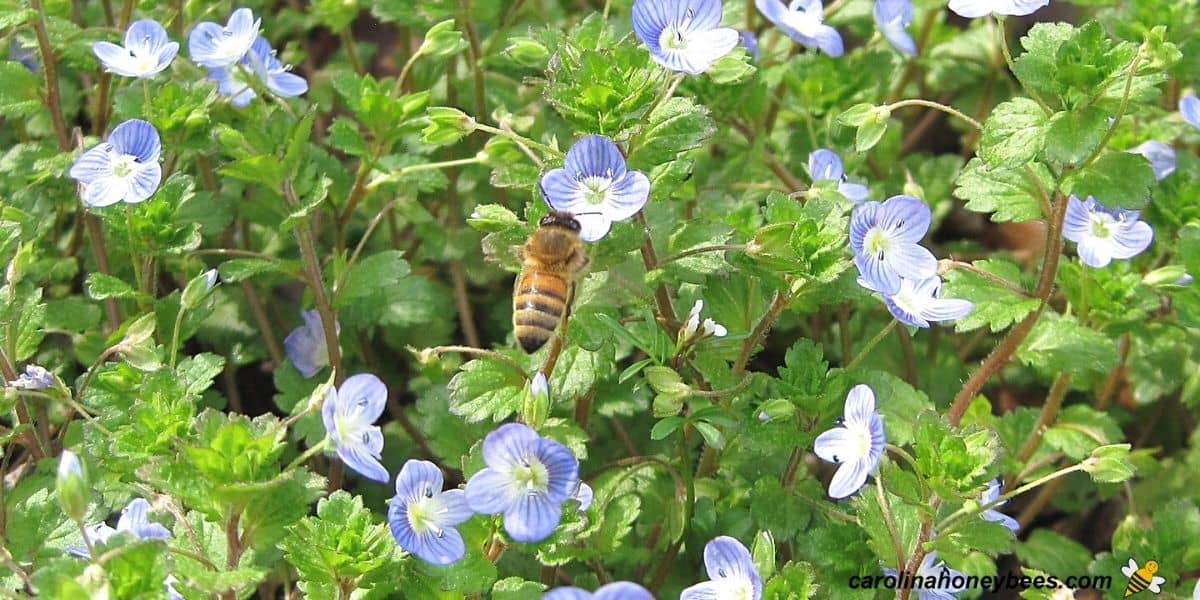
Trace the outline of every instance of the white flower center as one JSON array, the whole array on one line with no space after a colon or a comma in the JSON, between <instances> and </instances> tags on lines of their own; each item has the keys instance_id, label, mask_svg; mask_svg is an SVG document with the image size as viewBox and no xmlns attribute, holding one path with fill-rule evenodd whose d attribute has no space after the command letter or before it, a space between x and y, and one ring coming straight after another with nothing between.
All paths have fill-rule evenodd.
<instances>
[{"instance_id":1,"label":"white flower center","mask_svg":"<svg viewBox=\"0 0 1200 600\"><path fill-rule=\"evenodd\" d=\"M864 240L864 249L866 254L876 256L877 259L882 260L891 245L891 240L881 227L875 226L870 229L867 233Z\"/></svg>"},{"instance_id":2,"label":"white flower center","mask_svg":"<svg viewBox=\"0 0 1200 600\"><path fill-rule=\"evenodd\" d=\"M120 178L125 178L130 176L136 169L137 161L137 157L126 154L116 158L112 164L112 171L114 175Z\"/></svg>"},{"instance_id":3,"label":"white flower center","mask_svg":"<svg viewBox=\"0 0 1200 600\"><path fill-rule=\"evenodd\" d=\"M921 298L917 295L911 287L902 283L899 290L890 298L894 303L906 312L916 315L921 313Z\"/></svg>"},{"instance_id":4,"label":"white flower center","mask_svg":"<svg viewBox=\"0 0 1200 600\"><path fill-rule=\"evenodd\" d=\"M348 412L337 411L334 418L334 422L338 437L338 442L342 444L360 444L365 446L369 440L369 424L365 423L359 415L361 408L365 406L365 399L359 401L359 406Z\"/></svg>"},{"instance_id":5,"label":"white flower center","mask_svg":"<svg viewBox=\"0 0 1200 600\"><path fill-rule=\"evenodd\" d=\"M419 536L431 531L435 536L440 538L445 535L445 530L439 524L439 517L445 510L439 495L430 487L426 486L421 492L423 496L407 505L407 516L410 526Z\"/></svg>"},{"instance_id":6,"label":"white flower center","mask_svg":"<svg viewBox=\"0 0 1200 600\"><path fill-rule=\"evenodd\" d=\"M823 23L823 14L819 11L814 11L810 12L806 11L802 1L796 1L791 3L789 9L785 14L783 20L785 25L794 29L805 35L814 36L816 32Z\"/></svg>"},{"instance_id":7,"label":"white flower center","mask_svg":"<svg viewBox=\"0 0 1200 600\"><path fill-rule=\"evenodd\" d=\"M525 488L526 492L530 494L547 491L549 483L550 475L547 468L541 461L533 457L525 459L525 462L512 471L512 475L514 480L519 487Z\"/></svg>"},{"instance_id":8,"label":"white flower center","mask_svg":"<svg viewBox=\"0 0 1200 600\"><path fill-rule=\"evenodd\" d=\"M854 448L857 452L856 458L864 458L870 455L872 440L871 432L865 428L853 428L849 430L851 431Z\"/></svg>"},{"instance_id":9,"label":"white flower center","mask_svg":"<svg viewBox=\"0 0 1200 600\"><path fill-rule=\"evenodd\" d=\"M688 46L688 41L680 27L669 27L664 29L660 37L660 46L665 49L670 50L685 50Z\"/></svg>"},{"instance_id":10,"label":"white flower center","mask_svg":"<svg viewBox=\"0 0 1200 600\"><path fill-rule=\"evenodd\" d=\"M1107 239L1111 237L1114 231L1115 220L1111 215L1101 212L1093 212L1091 215L1091 234L1095 237L1101 239Z\"/></svg>"},{"instance_id":11,"label":"white flower center","mask_svg":"<svg viewBox=\"0 0 1200 600\"><path fill-rule=\"evenodd\" d=\"M606 203L610 197L613 181L610 174L606 176L588 176L582 179L582 184L584 197L587 202L594 205L598 205Z\"/></svg>"}]
</instances>

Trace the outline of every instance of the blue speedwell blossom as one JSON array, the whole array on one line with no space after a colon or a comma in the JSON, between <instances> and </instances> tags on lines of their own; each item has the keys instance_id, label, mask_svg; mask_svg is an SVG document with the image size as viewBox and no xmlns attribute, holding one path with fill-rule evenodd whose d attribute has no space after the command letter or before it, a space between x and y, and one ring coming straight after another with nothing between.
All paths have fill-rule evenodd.
<instances>
[{"instance_id":1,"label":"blue speedwell blossom","mask_svg":"<svg viewBox=\"0 0 1200 600\"><path fill-rule=\"evenodd\" d=\"M131 119L116 126L105 141L83 153L70 168L68 175L83 185L82 198L85 204L97 207L109 206L118 202L139 203L151 197L160 185L162 174L161 167L158 162L161 150L160 136L154 126L145 120Z\"/></svg>"},{"instance_id":2,"label":"blue speedwell blossom","mask_svg":"<svg viewBox=\"0 0 1200 600\"><path fill-rule=\"evenodd\" d=\"M922 583L929 582L931 586L917 585L904 586L916 591L916 597L920 600L954 600L958 594L966 590L965 584L966 579L962 572L949 568L943 561L938 561L936 551L930 551L923 559L915 576L920 577ZM900 577L895 569L884 566L883 571L886 575L893 577ZM955 581L962 582L961 586L954 585ZM907 579L914 575L906 575Z\"/></svg>"},{"instance_id":3,"label":"blue speedwell blossom","mask_svg":"<svg viewBox=\"0 0 1200 600\"><path fill-rule=\"evenodd\" d=\"M192 61L202 66L210 68L228 67L242 60L255 42L260 30L261 20L255 19L252 10L245 8L235 10L224 27L216 23L206 21L197 24L190 33L188 41L189 51Z\"/></svg>"},{"instance_id":4,"label":"blue speedwell blossom","mask_svg":"<svg viewBox=\"0 0 1200 600\"><path fill-rule=\"evenodd\" d=\"M981 517L985 520L998 523L1003 525L1014 532L1018 531L1020 527L1019 522L1010 516L1003 513L997 510L1002 506L1008 502L1004 501L989 509L982 512ZM1000 497L1001 493L1001 484L999 480L992 480L988 485L983 494L980 500L980 504L985 506L997 501Z\"/></svg>"},{"instance_id":5,"label":"blue speedwell blossom","mask_svg":"<svg viewBox=\"0 0 1200 600\"><path fill-rule=\"evenodd\" d=\"M553 210L572 213L581 226L580 237L587 241L598 241L607 234L613 222L629 219L644 207L649 197L650 181L644 173L628 169L623 155L615 143L607 137L589 134L576 142L567 153L564 166L547 172L542 178L540 184L543 195Z\"/></svg>"},{"instance_id":6,"label":"blue speedwell blossom","mask_svg":"<svg viewBox=\"0 0 1200 600\"><path fill-rule=\"evenodd\" d=\"M516 541L529 543L541 541L550 536L560 521L563 502L572 498L579 486L578 461L568 448L553 440L541 437L527 425L511 423L501 426L487 435L483 441L482 452L486 467L471 477L466 486L467 501L473 511L485 514L503 514L504 529Z\"/></svg>"},{"instance_id":7,"label":"blue speedwell blossom","mask_svg":"<svg viewBox=\"0 0 1200 600\"><path fill-rule=\"evenodd\" d=\"M877 468L882 456L886 442L882 419L876 410L875 395L870 387L860 384L850 390L846 399L842 424L819 435L814 444L814 453L821 459L841 465L832 478L828 492L832 498L844 498L858 491L866 482L868 476Z\"/></svg>"},{"instance_id":8,"label":"blue speedwell blossom","mask_svg":"<svg viewBox=\"0 0 1200 600\"><path fill-rule=\"evenodd\" d=\"M707 600L733 598L744 600L760 600L763 592L763 582L746 547L736 539L728 536L718 536L706 544L704 551L704 562L710 581L697 584L683 590L680 595L680 600Z\"/></svg>"},{"instance_id":9,"label":"blue speedwell blossom","mask_svg":"<svg viewBox=\"0 0 1200 600\"><path fill-rule=\"evenodd\" d=\"M824 8L821 0L791 0L790 5L783 0L755 0L756 7L766 18L797 42L807 47L815 47L831 57L840 57L844 51L843 41L836 29L824 24Z\"/></svg>"},{"instance_id":10,"label":"blue speedwell blossom","mask_svg":"<svg viewBox=\"0 0 1200 600\"><path fill-rule=\"evenodd\" d=\"M594 592L589 592L577 587L563 587L552 590L543 595L542 600L654 600L653 595L639 584L627 582L614 582L602 586Z\"/></svg>"},{"instance_id":11,"label":"blue speedwell blossom","mask_svg":"<svg viewBox=\"0 0 1200 600\"><path fill-rule=\"evenodd\" d=\"M983 17L992 14L1019 16L1028 15L1049 4L1049 0L950 0L948 8L962 17L971 18Z\"/></svg>"},{"instance_id":12,"label":"blue speedwell blossom","mask_svg":"<svg viewBox=\"0 0 1200 600\"><path fill-rule=\"evenodd\" d=\"M906 28L913 22L913 5L912 0L876 0L874 11L874 19L879 32L897 49L910 56L915 56L917 52L916 44Z\"/></svg>"},{"instance_id":13,"label":"blue speedwell blossom","mask_svg":"<svg viewBox=\"0 0 1200 600\"><path fill-rule=\"evenodd\" d=\"M359 374L347 378L339 388L331 388L327 394L322 409L323 423L328 434L335 444L337 454L347 466L366 477L379 482L388 482L389 474L380 462L384 441L380 428L373 424L381 415L387 401L387 388L379 378L371 374Z\"/></svg>"},{"instance_id":14,"label":"blue speedwell blossom","mask_svg":"<svg viewBox=\"0 0 1200 600\"><path fill-rule=\"evenodd\" d=\"M923 280L937 274L937 261L931 252L918 244L931 226L932 215L928 206L914 196L893 196L882 203L872 201L861 204L853 211L850 221L849 241L855 255L854 260L868 288L889 295L899 292L901 278Z\"/></svg>"},{"instance_id":15,"label":"blue speedwell blossom","mask_svg":"<svg viewBox=\"0 0 1200 600\"><path fill-rule=\"evenodd\" d=\"M86 545L106 542L117 533L128 532L141 539L166 539L172 537L171 532L161 524L150 521L148 515L150 504L145 499L137 498L130 502L123 510L115 529L103 522L87 525L83 531L83 535L87 537L87 542L81 546L66 546L66 551L80 558L89 558L90 554Z\"/></svg>"},{"instance_id":16,"label":"blue speedwell blossom","mask_svg":"<svg viewBox=\"0 0 1200 600\"><path fill-rule=\"evenodd\" d=\"M734 29L720 26L722 15L722 5L720 0L637 0L632 9L633 30L648 48L654 60L668 70L694 75L707 71L715 61L729 53L740 41L739 33Z\"/></svg>"},{"instance_id":17,"label":"blue speedwell blossom","mask_svg":"<svg viewBox=\"0 0 1200 600\"><path fill-rule=\"evenodd\" d=\"M179 50L179 44L170 40L165 29L157 21L150 19L142 19L132 23L125 34L123 47L106 41L95 42L92 47L94 53L107 71L125 77L147 78L154 76L168 67Z\"/></svg>"},{"instance_id":18,"label":"blue speedwell blossom","mask_svg":"<svg viewBox=\"0 0 1200 600\"><path fill-rule=\"evenodd\" d=\"M458 561L465 555L465 544L456 526L468 520L473 514L466 501L465 491L457 489L443 491L443 474L435 464L422 460L408 460L402 468L395 481L396 494L389 503L388 520L391 531L397 543L408 552L435 565L448 565Z\"/></svg>"},{"instance_id":19,"label":"blue speedwell blossom","mask_svg":"<svg viewBox=\"0 0 1200 600\"><path fill-rule=\"evenodd\" d=\"M1113 259L1129 259L1145 250L1153 240L1153 229L1146 223L1139 220L1140 212L1107 208L1099 204L1090 196L1083 202L1073 195L1068 198L1068 206L1063 227L1063 235L1066 239L1077 243L1080 259L1086 265L1096 268L1106 267Z\"/></svg>"},{"instance_id":20,"label":"blue speedwell blossom","mask_svg":"<svg viewBox=\"0 0 1200 600\"><path fill-rule=\"evenodd\" d=\"M1149 161L1154 172L1156 179L1160 181L1175 171L1176 167L1176 155L1173 147L1165 143L1154 140L1149 140L1127 151L1141 155Z\"/></svg>"},{"instance_id":21,"label":"blue speedwell blossom","mask_svg":"<svg viewBox=\"0 0 1200 600\"><path fill-rule=\"evenodd\" d=\"M759 49L757 37L753 31L739 31L741 45L746 48L756 61L761 59L761 54Z\"/></svg>"},{"instance_id":22,"label":"blue speedwell blossom","mask_svg":"<svg viewBox=\"0 0 1200 600\"><path fill-rule=\"evenodd\" d=\"M957 320L967 316L973 309L973 304L969 300L940 298L942 280L937 274L921 280L901 278L899 290L893 294L881 294L886 306L895 318L906 325L922 328L929 328L932 322L937 322ZM858 282L864 287L871 289L871 284L862 277Z\"/></svg>"},{"instance_id":23,"label":"blue speedwell blossom","mask_svg":"<svg viewBox=\"0 0 1200 600\"><path fill-rule=\"evenodd\" d=\"M25 372L21 374L14 380L8 382L9 386L20 389L33 390L41 390L50 388L55 385L55 376L42 366L32 364L26 365Z\"/></svg>"},{"instance_id":24,"label":"blue speedwell blossom","mask_svg":"<svg viewBox=\"0 0 1200 600\"><path fill-rule=\"evenodd\" d=\"M1179 110L1185 121L1196 127L1200 127L1200 98L1194 95L1189 94L1182 97L1179 102Z\"/></svg>"},{"instance_id":25,"label":"blue speedwell blossom","mask_svg":"<svg viewBox=\"0 0 1200 600\"><path fill-rule=\"evenodd\" d=\"M285 350L288 357L300 373L306 378L310 378L316 374L323 368L329 365L327 343L319 311L315 310L301 311L304 324L290 332L284 341ZM335 323L335 331L340 332L340 324Z\"/></svg>"},{"instance_id":26,"label":"blue speedwell blossom","mask_svg":"<svg viewBox=\"0 0 1200 600\"><path fill-rule=\"evenodd\" d=\"M280 97L294 97L305 93L308 88L307 81L302 77L290 72L290 66L283 65L276 57L276 53L265 38L258 37L249 50L240 60L238 64L227 67L213 67L207 77L218 83L218 92L231 98L230 103L237 107L244 107L258 95L254 90L253 80L256 79L274 94Z\"/></svg>"},{"instance_id":27,"label":"blue speedwell blossom","mask_svg":"<svg viewBox=\"0 0 1200 600\"><path fill-rule=\"evenodd\" d=\"M848 182L845 174L842 160L837 153L829 149L821 148L810 153L808 160L808 167L810 175L813 181L836 181L838 185L838 192L848 199L857 204L867 199L869 191L866 185Z\"/></svg>"}]
</instances>

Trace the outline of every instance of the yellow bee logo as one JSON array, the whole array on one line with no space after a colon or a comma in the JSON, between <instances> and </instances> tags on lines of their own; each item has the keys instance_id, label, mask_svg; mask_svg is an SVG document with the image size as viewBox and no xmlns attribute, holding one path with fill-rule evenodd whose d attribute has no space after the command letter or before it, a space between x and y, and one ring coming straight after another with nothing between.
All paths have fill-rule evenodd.
<instances>
[{"instance_id":1,"label":"yellow bee logo","mask_svg":"<svg viewBox=\"0 0 1200 600\"><path fill-rule=\"evenodd\" d=\"M1125 591L1124 596L1127 597L1147 589L1154 594L1161 593L1161 584L1165 583L1165 578L1155 575L1159 567L1158 563L1153 560L1147 561L1145 565L1140 568L1134 559L1130 558L1127 566L1121 568L1122 573L1129 578Z\"/></svg>"}]
</instances>

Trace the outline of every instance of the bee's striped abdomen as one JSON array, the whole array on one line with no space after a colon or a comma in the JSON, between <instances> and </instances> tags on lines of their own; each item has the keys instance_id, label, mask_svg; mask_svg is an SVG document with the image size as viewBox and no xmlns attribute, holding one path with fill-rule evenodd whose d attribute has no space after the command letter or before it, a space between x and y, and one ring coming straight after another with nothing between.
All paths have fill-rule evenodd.
<instances>
[{"instance_id":1,"label":"bee's striped abdomen","mask_svg":"<svg viewBox=\"0 0 1200 600\"><path fill-rule=\"evenodd\" d=\"M1124 595L1127 597L1144 590L1148 587L1150 581L1143 577L1140 572L1135 572L1130 578L1126 587Z\"/></svg>"},{"instance_id":2,"label":"bee's striped abdomen","mask_svg":"<svg viewBox=\"0 0 1200 600\"><path fill-rule=\"evenodd\" d=\"M565 309L568 298L568 282L562 276L552 273L533 271L522 273L517 282L514 298L514 312L513 319L515 334L522 348L528 353L536 352L551 338Z\"/></svg>"}]
</instances>

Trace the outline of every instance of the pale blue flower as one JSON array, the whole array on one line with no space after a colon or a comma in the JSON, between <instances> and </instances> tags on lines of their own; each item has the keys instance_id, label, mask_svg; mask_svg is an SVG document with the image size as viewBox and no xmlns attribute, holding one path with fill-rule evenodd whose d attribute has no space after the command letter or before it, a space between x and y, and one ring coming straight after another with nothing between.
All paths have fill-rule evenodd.
<instances>
[{"instance_id":1,"label":"pale blue flower","mask_svg":"<svg viewBox=\"0 0 1200 600\"><path fill-rule=\"evenodd\" d=\"M740 40L740 44L747 49L753 57L755 61L761 60L761 55L756 34L752 31L739 31Z\"/></svg>"},{"instance_id":2,"label":"pale blue flower","mask_svg":"<svg viewBox=\"0 0 1200 600\"><path fill-rule=\"evenodd\" d=\"M36 73L40 71L40 65L36 47L27 46L16 36L13 37L10 43L8 59L14 61L18 62L31 72Z\"/></svg>"},{"instance_id":3,"label":"pale blue flower","mask_svg":"<svg viewBox=\"0 0 1200 600\"><path fill-rule=\"evenodd\" d=\"M866 200L869 193L867 186L860 184L848 182L845 174L842 160L837 153L829 149L821 148L810 153L808 160L808 168L813 182L829 180L838 182L838 191L846 198L857 204Z\"/></svg>"},{"instance_id":4,"label":"pale blue flower","mask_svg":"<svg viewBox=\"0 0 1200 600\"><path fill-rule=\"evenodd\" d=\"M654 60L668 70L694 75L707 71L715 61L729 53L740 41L739 33L734 29L720 26L722 15L721 0L636 0L632 9L633 30L648 48Z\"/></svg>"},{"instance_id":5,"label":"pale blue flower","mask_svg":"<svg viewBox=\"0 0 1200 600\"><path fill-rule=\"evenodd\" d=\"M853 260L869 289L890 295L899 293L901 277L921 281L937 274L937 260L929 250L919 245L931 225L932 215L928 206L914 196L893 196L882 203L873 201L862 203L851 214L849 240L855 255Z\"/></svg>"},{"instance_id":6,"label":"pale blue flower","mask_svg":"<svg viewBox=\"0 0 1200 600\"><path fill-rule=\"evenodd\" d=\"M831 497L838 499L852 495L864 486L868 477L879 465L886 443L886 437L882 420L876 409L875 395L872 389L866 385L860 384L850 390L845 401L844 416L841 425L820 434L814 442L814 453L822 459L840 465L831 481L828 492Z\"/></svg>"},{"instance_id":7,"label":"pale blue flower","mask_svg":"<svg viewBox=\"0 0 1200 600\"><path fill-rule=\"evenodd\" d=\"M138 498L133 500L123 509L115 529L103 522L87 525L84 529L83 534L91 545L106 542L116 534L124 532L130 533L140 539L167 539L172 537L172 533L161 524L149 521L148 513L151 505L144 499ZM79 546L65 546L66 551L80 558L90 558L90 554L86 544Z\"/></svg>"},{"instance_id":8,"label":"pale blue flower","mask_svg":"<svg viewBox=\"0 0 1200 600\"><path fill-rule=\"evenodd\" d=\"M125 34L123 47L106 41L95 42L92 47L94 53L108 72L127 77L148 78L158 74L169 66L179 50L179 44L170 40L164 27L153 19L142 19L131 23Z\"/></svg>"},{"instance_id":9,"label":"pale blue flower","mask_svg":"<svg viewBox=\"0 0 1200 600\"><path fill-rule=\"evenodd\" d=\"M602 586L594 592L589 592L577 587L562 587L549 591L543 595L542 600L654 600L653 594L640 585L629 582L614 582Z\"/></svg>"},{"instance_id":10,"label":"pale blue flower","mask_svg":"<svg viewBox=\"0 0 1200 600\"><path fill-rule=\"evenodd\" d=\"M950 0L948 8L952 11L965 18L977 18L994 14L1014 16L1022 16L1031 14L1041 8L1048 5L1050 0Z\"/></svg>"},{"instance_id":11,"label":"pale blue flower","mask_svg":"<svg viewBox=\"0 0 1200 600\"><path fill-rule=\"evenodd\" d=\"M379 378L371 374L359 374L347 378L339 388L329 388L322 410L323 424L329 436L335 444L337 455L349 468L374 481L388 482L389 474L380 462L384 441L380 428L374 425L383 412L387 398L387 388Z\"/></svg>"},{"instance_id":12,"label":"pale blue flower","mask_svg":"<svg viewBox=\"0 0 1200 600\"><path fill-rule=\"evenodd\" d=\"M1185 273L1176 281L1176 285L1180 286L1184 286L1189 285L1194 281L1194 277L1190 273Z\"/></svg>"},{"instance_id":13,"label":"pale blue flower","mask_svg":"<svg viewBox=\"0 0 1200 600\"><path fill-rule=\"evenodd\" d=\"M542 193L549 205L556 211L571 213L581 227L580 236L586 241L595 241L605 237L613 222L629 219L642 209L649 199L650 183L644 172L628 170L625 159L617 145L609 138L597 135L588 135L576 142L567 153L564 166L547 172L540 181Z\"/></svg>"},{"instance_id":14,"label":"pale blue flower","mask_svg":"<svg viewBox=\"0 0 1200 600\"><path fill-rule=\"evenodd\" d=\"M815 47L831 57L840 57L844 51L843 41L836 29L824 24L824 8L821 0L791 0L790 5L783 0L755 0L756 7L766 18L797 42L807 47Z\"/></svg>"},{"instance_id":15,"label":"pale blue flower","mask_svg":"<svg viewBox=\"0 0 1200 600\"><path fill-rule=\"evenodd\" d=\"M874 11L874 19L878 29L893 46L900 51L910 56L915 56L917 52L916 44L906 28L913 22L913 5L912 0L876 0Z\"/></svg>"},{"instance_id":16,"label":"pale blue flower","mask_svg":"<svg viewBox=\"0 0 1200 600\"><path fill-rule=\"evenodd\" d=\"M237 107L245 107L257 94L254 89L253 78L257 80L276 96L283 97L294 97L305 93L308 88L307 81L302 77L290 72L290 66L285 66L277 59L276 54L265 38L259 36L237 65L226 67L213 67L207 78L217 82L219 94L231 97L230 103Z\"/></svg>"},{"instance_id":17,"label":"pale blue flower","mask_svg":"<svg viewBox=\"0 0 1200 600\"><path fill-rule=\"evenodd\" d=\"M973 302L961 299L940 298L942 280L937 274L922 280L902 278L897 292L893 294L881 293L886 306L895 318L906 325L923 328L931 327L931 322L937 322L957 320L967 316L973 309ZM872 289L870 282L860 277L859 284L868 289Z\"/></svg>"},{"instance_id":18,"label":"pale blue flower","mask_svg":"<svg viewBox=\"0 0 1200 600\"><path fill-rule=\"evenodd\" d=\"M925 555L915 575L922 578L922 582L929 581L938 583L947 582L946 587L921 587L913 586L918 600L955 600L958 594L966 590L966 587L956 587L952 585L954 580L965 582L966 578L962 573L946 566L944 562L938 561L936 551L931 551ZM894 568L884 567L883 571L886 575L899 578L899 575Z\"/></svg>"},{"instance_id":19,"label":"pale blue flower","mask_svg":"<svg viewBox=\"0 0 1200 600\"><path fill-rule=\"evenodd\" d=\"M1073 195L1068 198L1068 206L1063 227L1063 237L1077 243L1080 259L1086 265L1096 268L1104 268L1114 259L1129 259L1147 249L1153 238L1153 229L1146 223L1139 220L1140 212L1103 207L1090 196L1083 202Z\"/></svg>"},{"instance_id":20,"label":"pale blue flower","mask_svg":"<svg viewBox=\"0 0 1200 600\"><path fill-rule=\"evenodd\" d=\"M85 475L83 469L82 463L76 453L68 449L64 449L61 454L56 473L57 479L61 481L71 479L85 480Z\"/></svg>"},{"instance_id":21,"label":"pale blue flower","mask_svg":"<svg viewBox=\"0 0 1200 600\"><path fill-rule=\"evenodd\" d=\"M763 583L748 549L737 539L727 536L718 536L706 544L704 551L704 562L710 581L697 584L684 589L680 595L680 600L722 600L727 599L750 600L760 600L763 593Z\"/></svg>"},{"instance_id":22,"label":"pale blue flower","mask_svg":"<svg viewBox=\"0 0 1200 600\"><path fill-rule=\"evenodd\" d=\"M402 467L395 481L396 494L389 503L388 520L391 531L397 543L408 552L432 564L445 566L458 561L465 555L465 543L456 526L468 520L473 514L466 501L465 492L459 489L443 490L444 481L441 470L431 462L422 460L409 460Z\"/></svg>"},{"instance_id":23,"label":"pale blue flower","mask_svg":"<svg viewBox=\"0 0 1200 600\"><path fill-rule=\"evenodd\" d=\"M189 53L193 62L205 67L214 68L228 67L242 60L255 42L260 30L261 20L255 19L252 10L245 8L235 10L224 27L212 22L205 21L197 24L189 34Z\"/></svg>"},{"instance_id":24,"label":"pale blue flower","mask_svg":"<svg viewBox=\"0 0 1200 600\"><path fill-rule=\"evenodd\" d=\"M576 501L580 512L586 511L591 505L594 499L594 490L586 483L581 481L576 491L572 497L572 500Z\"/></svg>"},{"instance_id":25,"label":"pale blue flower","mask_svg":"<svg viewBox=\"0 0 1200 600\"><path fill-rule=\"evenodd\" d=\"M1168 144L1159 141L1149 140L1127 151L1138 154L1146 158L1150 163L1155 175L1156 179L1160 181L1176 170L1176 154L1174 148Z\"/></svg>"},{"instance_id":26,"label":"pale blue flower","mask_svg":"<svg viewBox=\"0 0 1200 600\"><path fill-rule=\"evenodd\" d=\"M103 207L123 201L129 203L140 203L153 195L161 183L162 171L158 162L161 150L160 136L153 125L146 121L132 118L120 124L113 129L107 140L83 153L70 168L69 176L83 185L82 199L88 206Z\"/></svg>"},{"instance_id":27,"label":"pale blue flower","mask_svg":"<svg viewBox=\"0 0 1200 600\"><path fill-rule=\"evenodd\" d=\"M1179 102L1179 110L1185 121L1196 127L1200 127L1200 98L1191 94L1182 97Z\"/></svg>"},{"instance_id":28,"label":"pale blue flower","mask_svg":"<svg viewBox=\"0 0 1200 600\"><path fill-rule=\"evenodd\" d=\"M541 437L532 429L523 424L510 423L501 426L487 435L483 441L482 454L487 467L473 475L466 485L467 501L474 512L486 514L503 514L504 528L515 541L529 543L538 542L550 536L560 521L563 503L573 497L579 486L578 461L568 448L553 440Z\"/></svg>"},{"instance_id":29,"label":"pale blue flower","mask_svg":"<svg viewBox=\"0 0 1200 600\"><path fill-rule=\"evenodd\" d=\"M44 390L55 386L55 379L54 375L44 368L38 365L32 364L28 364L25 368L25 372L17 377L17 379L8 382L9 386L20 389L33 390Z\"/></svg>"},{"instance_id":30,"label":"pale blue flower","mask_svg":"<svg viewBox=\"0 0 1200 600\"><path fill-rule=\"evenodd\" d=\"M1002 506L1007 503L1007 500L981 513L981 517L988 521L999 523L1003 525L1014 532L1020 530L1020 525L1018 521L1010 516L1003 513L998 510ZM980 504L985 506L997 501L1000 497L1001 493L1001 484L998 479L990 481L980 500Z\"/></svg>"},{"instance_id":31,"label":"pale blue flower","mask_svg":"<svg viewBox=\"0 0 1200 600\"><path fill-rule=\"evenodd\" d=\"M300 373L306 378L312 377L329 364L327 343L319 311L315 310L301 311L304 324L290 332L284 341L285 350L288 357ZM335 331L340 332L340 325L335 322Z\"/></svg>"}]
</instances>

